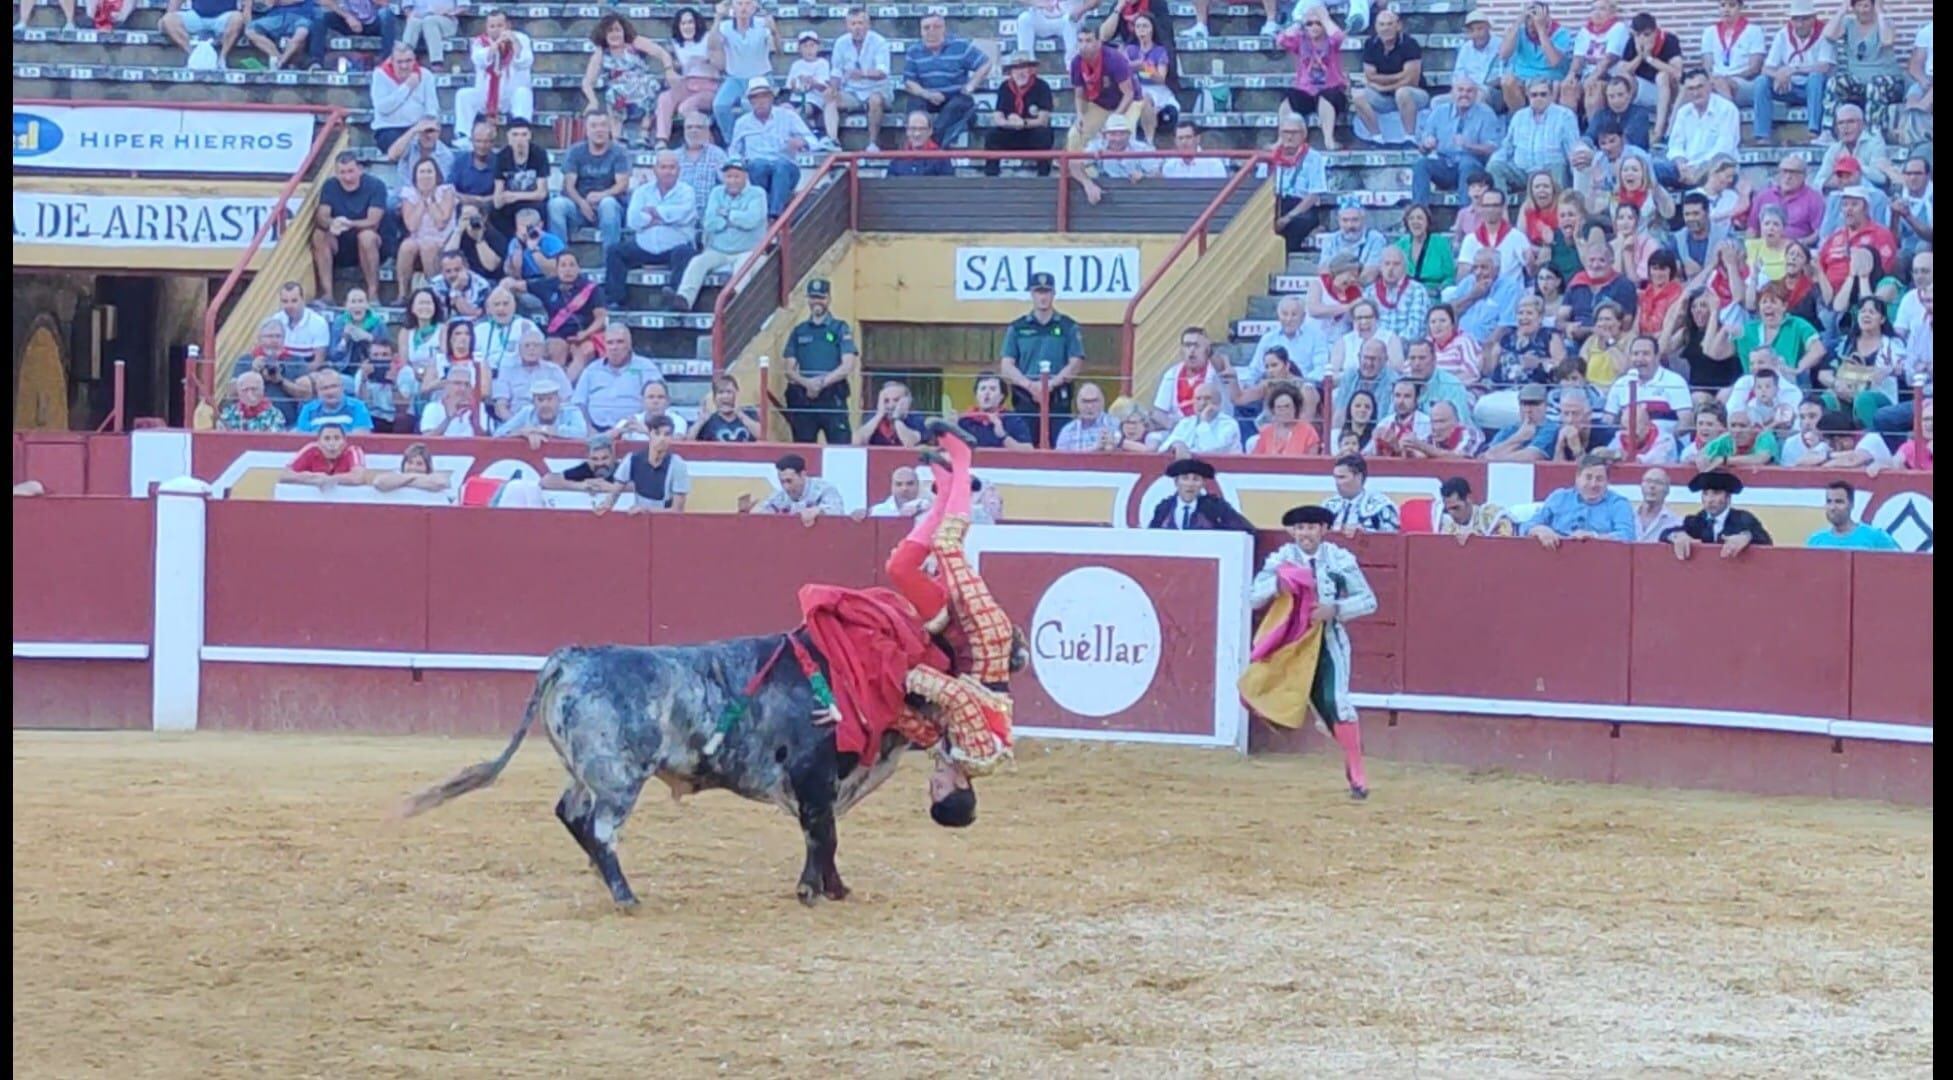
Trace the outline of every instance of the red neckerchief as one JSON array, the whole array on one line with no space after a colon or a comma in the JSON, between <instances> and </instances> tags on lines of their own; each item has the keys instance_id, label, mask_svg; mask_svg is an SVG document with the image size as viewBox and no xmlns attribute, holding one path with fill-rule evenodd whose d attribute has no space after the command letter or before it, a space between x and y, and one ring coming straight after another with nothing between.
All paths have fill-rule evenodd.
<instances>
[{"instance_id":1,"label":"red neckerchief","mask_svg":"<svg viewBox=\"0 0 1953 1080\"><path fill-rule=\"evenodd\" d=\"M1557 231L1557 208L1542 210L1529 204L1522 212L1522 225L1529 240L1538 245L1548 245Z\"/></svg>"},{"instance_id":2,"label":"red neckerchief","mask_svg":"<svg viewBox=\"0 0 1953 1080\"><path fill-rule=\"evenodd\" d=\"M122 8L122 0L101 0L94 14L94 24L96 29L102 31L110 31L115 29L116 19Z\"/></svg>"},{"instance_id":3,"label":"red neckerchief","mask_svg":"<svg viewBox=\"0 0 1953 1080\"><path fill-rule=\"evenodd\" d=\"M1610 30L1620 22L1618 16L1609 19L1597 26L1591 17L1585 28L1590 35L1589 58L1598 53L1602 55L1606 54L1605 37Z\"/></svg>"},{"instance_id":4,"label":"red neckerchief","mask_svg":"<svg viewBox=\"0 0 1953 1080\"><path fill-rule=\"evenodd\" d=\"M1394 416L1376 429L1373 439L1381 447L1386 445L1394 451L1401 452L1403 438L1415 436L1415 424L1418 414L1413 412L1410 416L1400 421Z\"/></svg>"},{"instance_id":5,"label":"red neckerchief","mask_svg":"<svg viewBox=\"0 0 1953 1080\"><path fill-rule=\"evenodd\" d=\"M1095 102L1099 95L1103 81L1105 61L1105 54L1102 47L1096 58L1096 62L1087 59L1081 51L1078 57L1080 80L1080 101Z\"/></svg>"},{"instance_id":6,"label":"red neckerchief","mask_svg":"<svg viewBox=\"0 0 1953 1080\"><path fill-rule=\"evenodd\" d=\"M483 115L492 116L498 114L502 79L512 66L515 44L512 38L501 42L491 63L485 70L488 82L486 102L483 109ZM476 42L483 46L491 46L489 36L485 33L476 37Z\"/></svg>"},{"instance_id":7,"label":"red neckerchief","mask_svg":"<svg viewBox=\"0 0 1953 1080\"><path fill-rule=\"evenodd\" d=\"M1814 22L1809 39L1799 43L1793 20L1787 23L1785 31L1789 52L1786 62L1790 64L1797 63L1805 53L1809 52L1820 39L1823 27L1822 22Z\"/></svg>"},{"instance_id":8,"label":"red neckerchief","mask_svg":"<svg viewBox=\"0 0 1953 1080\"><path fill-rule=\"evenodd\" d=\"M1304 159L1311 149L1305 140L1296 150L1292 157L1286 157L1283 148L1278 144L1272 148L1271 153L1275 164L1278 168L1285 169L1298 166Z\"/></svg>"},{"instance_id":9,"label":"red neckerchief","mask_svg":"<svg viewBox=\"0 0 1953 1080\"><path fill-rule=\"evenodd\" d=\"M268 399L262 399L254 406L246 405L240 401L236 403L240 414L247 419L253 419L272 407L272 403Z\"/></svg>"},{"instance_id":10,"label":"red neckerchief","mask_svg":"<svg viewBox=\"0 0 1953 1080\"><path fill-rule=\"evenodd\" d=\"M1807 296L1814 285L1814 277L1807 273L1797 277L1792 284L1792 278L1787 274L1783 280L1787 293L1787 307L1794 307L1798 304Z\"/></svg>"},{"instance_id":11,"label":"red neckerchief","mask_svg":"<svg viewBox=\"0 0 1953 1080\"><path fill-rule=\"evenodd\" d=\"M1500 249L1505 238L1511 234L1512 228L1509 222L1501 221L1499 234L1494 238L1488 233L1486 225L1481 223L1475 231L1475 236L1483 246L1496 250Z\"/></svg>"},{"instance_id":12,"label":"red neckerchief","mask_svg":"<svg viewBox=\"0 0 1953 1080\"><path fill-rule=\"evenodd\" d=\"M1605 278L1597 278L1583 269L1571 279L1568 284L1569 289L1573 287L1585 284L1597 289L1601 288L1609 284L1619 276L1611 271Z\"/></svg>"},{"instance_id":13,"label":"red neckerchief","mask_svg":"<svg viewBox=\"0 0 1953 1080\"><path fill-rule=\"evenodd\" d=\"M1623 187L1616 190L1615 195L1618 200L1639 210L1644 209L1648 200L1650 189L1646 188L1636 189L1628 189Z\"/></svg>"},{"instance_id":14,"label":"red neckerchief","mask_svg":"<svg viewBox=\"0 0 1953 1080\"><path fill-rule=\"evenodd\" d=\"M1026 83L1020 92L1015 79L1007 79L1003 87L1011 96L1012 108L1004 111L1009 115L1024 116L1029 91L1035 81L1035 77L1031 81Z\"/></svg>"},{"instance_id":15,"label":"red neckerchief","mask_svg":"<svg viewBox=\"0 0 1953 1080\"><path fill-rule=\"evenodd\" d=\"M1139 16L1148 12L1150 5L1149 0L1121 0L1119 7L1122 28L1128 28L1133 20Z\"/></svg>"},{"instance_id":16,"label":"red neckerchief","mask_svg":"<svg viewBox=\"0 0 1953 1080\"><path fill-rule=\"evenodd\" d=\"M1453 334L1441 341L1434 336L1429 339L1432 346L1434 354L1441 354L1447 349L1451 342L1457 339L1459 335L1457 331L1454 330Z\"/></svg>"},{"instance_id":17,"label":"red neckerchief","mask_svg":"<svg viewBox=\"0 0 1953 1080\"><path fill-rule=\"evenodd\" d=\"M1194 393L1207 379L1208 368L1191 368L1184 364L1176 378L1175 395L1176 407L1182 416L1192 415L1192 405ZM1190 379L1189 372L1195 373Z\"/></svg>"},{"instance_id":18,"label":"red neckerchief","mask_svg":"<svg viewBox=\"0 0 1953 1080\"><path fill-rule=\"evenodd\" d=\"M1397 286L1394 298L1385 294L1386 284L1380 276L1374 284L1375 302L1384 309L1393 310L1398 306L1411 283L1411 279L1407 276L1405 280Z\"/></svg>"},{"instance_id":19,"label":"red neckerchief","mask_svg":"<svg viewBox=\"0 0 1953 1080\"><path fill-rule=\"evenodd\" d=\"M1337 303L1350 304L1361 297L1361 283L1344 288L1337 287L1331 275L1319 275L1319 280L1325 294L1333 298Z\"/></svg>"},{"instance_id":20,"label":"red neckerchief","mask_svg":"<svg viewBox=\"0 0 1953 1080\"><path fill-rule=\"evenodd\" d=\"M1467 432L1464 424L1460 423L1454 426L1451 434L1442 440L1434 440L1432 444L1443 449L1456 451L1461 449L1465 443Z\"/></svg>"},{"instance_id":21,"label":"red neckerchief","mask_svg":"<svg viewBox=\"0 0 1953 1080\"><path fill-rule=\"evenodd\" d=\"M1749 25L1747 18L1739 16L1732 27L1728 28L1720 21L1714 25L1723 53L1723 65L1728 66L1732 58L1733 48Z\"/></svg>"},{"instance_id":22,"label":"red neckerchief","mask_svg":"<svg viewBox=\"0 0 1953 1080\"><path fill-rule=\"evenodd\" d=\"M380 64L379 69L390 80L398 84L406 81L395 66L390 56L389 59Z\"/></svg>"},{"instance_id":23,"label":"red neckerchief","mask_svg":"<svg viewBox=\"0 0 1953 1080\"><path fill-rule=\"evenodd\" d=\"M1640 445L1632 448L1632 456L1638 459L1642 455L1649 451L1660 435L1660 429L1644 415L1641 419L1630 424L1633 429L1645 431L1645 436L1637 436ZM1626 436L1628 428L1622 430L1623 446L1627 446Z\"/></svg>"}]
</instances>

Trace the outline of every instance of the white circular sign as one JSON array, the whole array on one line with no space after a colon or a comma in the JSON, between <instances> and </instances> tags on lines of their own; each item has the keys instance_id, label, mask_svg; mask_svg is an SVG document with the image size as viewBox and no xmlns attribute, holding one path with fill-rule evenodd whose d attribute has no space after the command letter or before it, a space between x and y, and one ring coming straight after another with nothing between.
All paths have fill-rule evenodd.
<instances>
[{"instance_id":1,"label":"white circular sign","mask_svg":"<svg viewBox=\"0 0 1953 1080\"><path fill-rule=\"evenodd\" d=\"M1930 552L1933 547L1933 501L1929 495L1916 492L1900 492L1888 498L1879 507L1869 523L1889 533L1902 549L1909 552Z\"/></svg>"},{"instance_id":2,"label":"white circular sign","mask_svg":"<svg viewBox=\"0 0 1953 1080\"><path fill-rule=\"evenodd\" d=\"M1060 707L1083 716L1104 717L1119 713L1139 701L1149 689L1160 664L1161 627L1154 603L1142 587L1127 575L1102 566L1086 566L1066 572L1049 586L1035 607L1030 642L1035 673L1047 694Z\"/></svg>"}]
</instances>

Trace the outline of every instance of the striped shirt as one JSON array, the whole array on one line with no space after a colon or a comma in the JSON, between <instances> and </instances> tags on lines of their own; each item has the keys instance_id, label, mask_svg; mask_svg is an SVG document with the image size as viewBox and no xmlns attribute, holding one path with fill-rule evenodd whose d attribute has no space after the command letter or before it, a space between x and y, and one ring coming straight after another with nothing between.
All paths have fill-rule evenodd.
<instances>
[{"instance_id":1,"label":"striped shirt","mask_svg":"<svg viewBox=\"0 0 1953 1080\"><path fill-rule=\"evenodd\" d=\"M969 79L986 62L985 54L968 39L946 36L942 46L934 52L919 44L905 53L904 81L916 83L927 91L954 94L962 92Z\"/></svg>"}]
</instances>

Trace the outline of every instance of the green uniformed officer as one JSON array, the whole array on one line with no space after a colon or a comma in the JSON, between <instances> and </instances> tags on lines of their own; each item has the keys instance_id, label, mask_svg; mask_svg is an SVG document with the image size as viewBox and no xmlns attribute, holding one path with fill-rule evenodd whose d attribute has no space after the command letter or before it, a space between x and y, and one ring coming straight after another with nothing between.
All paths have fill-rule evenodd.
<instances>
[{"instance_id":1,"label":"green uniformed officer","mask_svg":"<svg viewBox=\"0 0 1953 1080\"><path fill-rule=\"evenodd\" d=\"M827 279L810 279L804 292L811 316L794 327L788 338L784 356L787 371L786 414L794 442L815 443L817 434L825 432L827 445L842 446L852 442L849 415L850 378L858 363L858 347L847 322L830 316L831 287Z\"/></svg>"},{"instance_id":2,"label":"green uniformed officer","mask_svg":"<svg viewBox=\"0 0 1953 1080\"><path fill-rule=\"evenodd\" d=\"M1052 273L1035 272L1030 279L1031 310L1006 327L1000 364L1001 375L1010 384L1012 410L1026 416L1033 431L1038 427L1040 375L1048 375L1050 390L1050 433L1054 435L1071 418L1074 381L1082 371L1084 360L1083 337L1076 321L1054 309L1055 283Z\"/></svg>"}]
</instances>

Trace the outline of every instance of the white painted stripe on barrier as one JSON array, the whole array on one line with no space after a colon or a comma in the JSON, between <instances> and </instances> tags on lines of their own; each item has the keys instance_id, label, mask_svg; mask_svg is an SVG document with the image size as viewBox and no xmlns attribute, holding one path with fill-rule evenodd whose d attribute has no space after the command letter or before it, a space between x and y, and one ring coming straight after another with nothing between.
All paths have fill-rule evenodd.
<instances>
[{"instance_id":1,"label":"white painted stripe on barrier","mask_svg":"<svg viewBox=\"0 0 1953 1080\"><path fill-rule=\"evenodd\" d=\"M14 641L13 656L17 659L147 660L150 654L149 645L141 643L76 642L28 642Z\"/></svg>"},{"instance_id":2,"label":"white painted stripe on barrier","mask_svg":"<svg viewBox=\"0 0 1953 1080\"><path fill-rule=\"evenodd\" d=\"M539 671L548 657L516 654L467 654L267 647L206 646L201 653L203 661L217 663L252 663L288 666L320 666L418 670Z\"/></svg>"},{"instance_id":3,"label":"white painted stripe on barrier","mask_svg":"<svg viewBox=\"0 0 1953 1080\"><path fill-rule=\"evenodd\" d=\"M1932 728L1904 724L1841 720L1796 715L1664 707L1406 694L1352 693L1352 697L1359 708L1496 716L1537 716L1543 718L1636 724L1711 727L1770 731L1835 737L1932 744Z\"/></svg>"}]
</instances>

